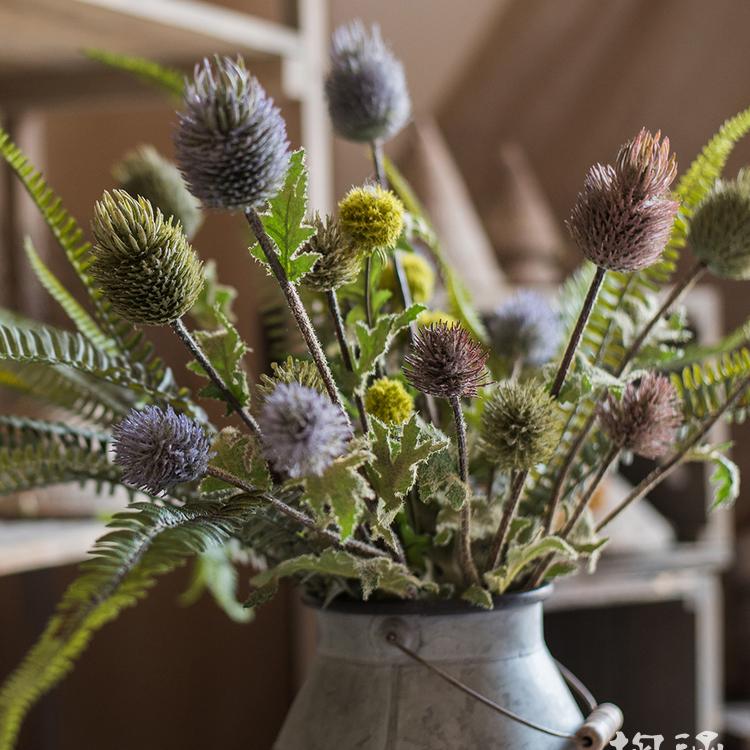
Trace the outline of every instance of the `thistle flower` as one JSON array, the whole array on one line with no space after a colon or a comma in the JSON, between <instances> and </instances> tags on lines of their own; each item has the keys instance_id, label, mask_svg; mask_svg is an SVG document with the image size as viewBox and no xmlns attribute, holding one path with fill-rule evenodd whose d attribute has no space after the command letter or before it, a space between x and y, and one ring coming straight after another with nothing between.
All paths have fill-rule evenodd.
<instances>
[{"instance_id":1,"label":"thistle flower","mask_svg":"<svg viewBox=\"0 0 750 750\"><path fill-rule=\"evenodd\" d=\"M135 199L123 190L106 191L95 206L92 227L94 237L92 275L118 314L133 323L157 325L172 323L188 311L197 299L204 282L202 265L185 236L181 226L172 219L167 219L144 198Z\"/></svg>"},{"instance_id":2,"label":"thistle flower","mask_svg":"<svg viewBox=\"0 0 750 750\"><path fill-rule=\"evenodd\" d=\"M265 400L258 419L263 435L264 452L277 471L284 472L293 478L322 475L332 462L343 453L351 436L351 430L343 413L323 395L314 389L294 383L278 385Z\"/></svg>"},{"instance_id":3,"label":"thistle flower","mask_svg":"<svg viewBox=\"0 0 750 750\"><path fill-rule=\"evenodd\" d=\"M520 359L532 366L540 366L551 359L559 347L562 332L559 317L543 295L531 290L521 290L505 302L487 317L486 324L492 348L496 353L512 362Z\"/></svg>"},{"instance_id":4,"label":"thistle flower","mask_svg":"<svg viewBox=\"0 0 750 750\"><path fill-rule=\"evenodd\" d=\"M400 253L400 260L412 299L416 303L428 302L433 297L435 282L435 273L429 262L417 253ZM381 287L390 291L398 298L399 289L393 259L383 268L379 282Z\"/></svg>"},{"instance_id":5,"label":"thistle flower","mask_svg":"<svg viewBox=\"0 0 750 750\"><path fill-rule=\"evenodd\" d=\"M260 205L277 193L283 182L288 164L288 144L285 123L277 107L256 79L247 71L241 58L234 59L216 56L212 62L206 58L196 66L193 80L186 85L183 110L180 114L175 139L177 161L191 191L204 206L228 210L243 210Z\"/></svg>"},{"instance_id":6,"label":"thistle flower","mask_svg":"<svg viewBox=\"0 0 750 750\"><path fill-rule=\"evenodd\" d=\"M420 329L412 345L412 351L405 357L406 365L404 371L407 381L423 393L448 399L475 396L479 387L485 384L486 372L485 366L488 355L482 345L473 339L465 329L459 325L450 325L443 323L436 323Z\"/></svg>"},{"instance_id":7,"label":"thistle flower","mask_svg":"<svg viewBox=\"0 0 750 750\"><path fill-rule=\"evenodd\" d=\"M362 256L349 237L343 233L339 224L333 217L327 215L324 221L317 213L312 221L317 232L309 241L303 251L317 253L321 256L316 262L311 271L302 280L304 286L314 291L323 292L331 291L356 280L362 264Z\"/></svg>"},{"instance_id":8,"label":"thistle flower","mask_svg":"<svg viewBox=\"0 0 750 750\"><path fill-rule=\"evenodd\" d=\"M365 405L367 412L386 424L402 424L408 420L414 410L414 402L412 397L406 390L401 382L390 378L384 377L375 381L370 385L365 394Z\"/></svg>"},{"instance_id":9,"label":"thistle flower","mask_svg":"<svg viewBox=\"0 0 750 750\"><path fill-rule=\"evenodd\" d=\"M422 327L426 327L435 323L442 323L450 325L458 324L459 322L456 317L442 310L428 310L421 311L417 319L417 324Z\"/></svg>"},{"instance_id":10,"label":"thistle flower","mask_svg":"<svg viewBox=\"0 0 750 750\"><path fill-rule=\"evenodd\" d=\"M598 418L603 431L616 446L650 459L658 458L666 453L672 446L683 420L678 395L674 387L666 377L655 373L647 373L637 385L630 383L626 386L621 400L617 400L612 394L608 395L598 408Z\"/></svg>"},{"instance_id":11,"label":"thistle flower","mask_svg":"<svg viewBox=\"0 0 750 750\"><path fill-rule=\"evenodd\" d=\"M750 174L747 170L742 170L734 181L718 180L709 194L697 208L690 224L689 239L694 254L717 276L733 279L750 279L750 183L748 179Z\"/></svg>"},{"instance_id":12,"label":"thistle flower","mask_svg":"<svg viewBox=\"0 0 750 750\"><path fill-rule=\"evenodd\" d=\"M360 21L355 21L339 28L333 33L330 54L331 68L325 83L325 88L331 120L334 128L339 135L352 141L365 142L390 139L403 127L410 115L411 105L402 64L392 54L382 39L379 27L373 26L369 32Z\"/></svg>"},{"instance_id":13,"label":"thistle flower","mask_svg":"<svg viewBox=\"0 0 750 750\"><path fill-rule=\"evenodd\" d=\"M325 388L321 376L313 361L295 358L290 354L283 363L271 362L272 375L261 374L256 388L262 400L267 397L276 389L279 384L289 384L294 383L311 388L323 394Z\"/></svg>"},{"instance_id":14,"label":"thistle flower","mask_svg":"<svg viewBox=\"0 0 750 750\"><path fill-rule=\"evenodd\" d=\"M352 188L339 204L340 225L342 230L355 244L358 250L367 255L376 250L386 250L394 247L402 231L404 219L404 208L396 196L378 185L368 185Z\"/></svg>"},{"instance_id":15,"label":"thistle flower","mask_svg":"<svg viewBox=\"0 0 750 750\"><path fill-rule=\"evenodd\" d=\"M203 476L211 456L210 441L201 426L185 414L177 414L170 406L165 410L155 406L148 406L141 410L133 410L113 429L114 461L122 470L122 480L128 484L154 494L158 494L178 484L195 480Z\"/></svg>"},{"instance_id":16,"label":"thistle flower","mask_svg":"<svg viewBox=\"0 0 750 750\"><path fill-rule=\"evenodd\" d=\"M131 195L144 197L167 218L171 217L180 222L187 237L192 237L202 222L202 214L196 198L189 192L177 167L171 162L159 154L152 146L144 145L126 155L113 169L113 176L120 183L120 187Z\"/></svg>"},{"instance_id":17,"label":"thistle flower","mask_svg":"<svg viewBox=\"0 0 750 750\"><path fill-rule=\"evenodd\" d=\"M660 133L653 135L643 128L635 138L621 148L614 166L597 164L589 170L568 222L568 227L574 240L587 259L603 269L625 272L638 271L656 262L668 241L679 204L670 197L669 187L676 174L676 159L669 155L669 139L660 140Z\"/></svg>"},{"instance_id":18,"label":"thistle flower","mask_svg":"<svg viewBox=\"0 0 750 750\"><path fill-rule=\"evenodd\" d=\"M489 460L502 471L525 471L546 460L552 455L558 443L562 424L556 403L539 383L532 381L523 382L505 381L495 389L486 403L482 417L480 433L480 447Z\"/></svg>"}]
</instances>

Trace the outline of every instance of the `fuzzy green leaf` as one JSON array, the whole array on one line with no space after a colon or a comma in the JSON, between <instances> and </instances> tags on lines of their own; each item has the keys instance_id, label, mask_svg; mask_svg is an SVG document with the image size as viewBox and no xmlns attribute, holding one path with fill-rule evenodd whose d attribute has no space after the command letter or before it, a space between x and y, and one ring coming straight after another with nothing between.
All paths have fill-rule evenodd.
<instances>
[{"instance_id":1,"label":"fuzzy green leaf","mask_svg":"<svg viewBox=\"0 0 750 750\"><path fill-rule=\"evenodd\" d=\"M738 466L724 454L731 446L731 442L718 445L703 445L689 451L686 457L686 461L697 461L710 462L716 467L710 478L713 493L713 501L710 509L714 510L721 507L729 507L734 504L740 493L740 471Z\"/></svg>"},{"instance_id":2,"label":"fuzzy green leaf","mask_svg":"<svg viewBox=\"0 0 750 750\"><path fill-rule=\"evenodd\" d=\"M234 287L220 283L218 279L216 263L212 260L207 260L204 266L204 283L200 293L189 314L198 326L206 330L214 330L223 326L223 320L227 319L231 322L235 322L235 316L232 310L232 305L237 295L237 291ZM218 307L219 314L215 313Z\"/></svg>"},{"instance_id":3,"label":"fuzzy green leaf","mask_svg":"<svg viewBox=\"0 0 750 750\"><path fill-rule=\"evenodd\" d=\"M435 503L441 506L447 506L455 510L462 508L469 496L469 488L459 477L457 471L457 460L450 448L446 448L436 452L418 466L418 487L421 500L426 503Z\"/></svg>"},{"instance_id":4,"label":"fuzzy green leaf","mask_svg":"<svg viewBox=\"0 0 750 750\"><path fill-rule=\"evenodd\" d=\"M291 154L284 185L280 192L270 200L268 210L261 215L261 220L266 231L278 249L280 262L290 283L296 283L311 270L319 256L315 253L298 253L299 248L315 233L315 228L305 222L308 201L307 192L308 181L304 150L300 149ZM263 263L267 262L262 248L256 243L250 250L251 254Z\"/></svg>"},{"instance_id":5,"label":"fuzzy green leaf","mask_svg":"<svg viewBox=\"0 0 750 750\"><path fill-rule=\"evenodd\" d=\"M483 609L490 610L494 609L494 604L491 593L486 589L478 585L472 585L461 594L461 599Z\"/></svg>"},{"instance_id":6,"label":"fuzzy green leaf","mask_svg":"<svg viewBox=\"0 0 750 750\"><path fill-rule=\"evenodd\" d=\"M180 71L163 66L149 59L140 57L111 52L99 49L90 48L83 50L84 55L90 59L97 61L109 67L129 73L148 83L158 87L178 98L183 97L185 77Z\"/></svg>"},{"instance_id":7,"label":"fuzzy green leaf","mask_svg":"<svg viewBox=\"0 0 750 750\"><path fill-rule=\"evenodd\" d=\"M215 455L211 460L211 465L224 470L237 477L244 480L261 491L271 488L271 479L267 463L263 457L257 441L253 436L241 432L233 427L225 427L216 437L212 445L212 451ZM201 491L207 493L228 490L237 491L233 487L214 477L206 476L201 483Z\"/></svg>"}]
</instances>

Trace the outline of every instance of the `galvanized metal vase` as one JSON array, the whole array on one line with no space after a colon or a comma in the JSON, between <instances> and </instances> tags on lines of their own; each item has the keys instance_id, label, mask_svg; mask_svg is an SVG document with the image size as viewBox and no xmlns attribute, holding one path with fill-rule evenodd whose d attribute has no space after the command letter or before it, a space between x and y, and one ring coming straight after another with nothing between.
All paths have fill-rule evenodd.
<instances>
[{"instance_id":1,"label":"galvanized metal vase","mask_svg":"<svg viewBox=\"0 0 750 750\"><path fill-rule=\"evenodd\" d=\"M447 602L419 607L407 602L337 605L317 612L319 635L318 650L307 679L295 700L273 750L530 750L563 750L574 746L567 740L548 736L501 715L449 683L396 648L388 639L388 633L395 633L400 643L478 692L520 716L563 733L574 733L581 726L582 716L545 645L541 609L550 587L535 591L501 598L491 613Z\"/></svg>"}]
</instances>

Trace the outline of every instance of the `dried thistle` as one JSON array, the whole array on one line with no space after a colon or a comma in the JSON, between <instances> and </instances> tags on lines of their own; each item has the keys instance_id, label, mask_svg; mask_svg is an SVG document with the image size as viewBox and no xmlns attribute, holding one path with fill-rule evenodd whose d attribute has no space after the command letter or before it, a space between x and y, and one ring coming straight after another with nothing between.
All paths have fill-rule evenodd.
<instances>
[{"instance_id":1,"label":"dried thistle","mask_svg":"<svg viewBox=\"0 0 750 750\"><path fill-rule=\"evenodd\" d=\"M324 385L320 374L312 360L299 359L289 355L283 363L271 362L272 375L261 374L256 389L262 401L268 396L281 384L290 384L295 383L315 390L321 393L325 391Z\"/></svg>"},{"instance_id":2,"label":"dried thistle","mask_svg":"<svg viewBox=\"0 0 750 750\"><path fill-rule=\"evenodd\" d=\"M321 256L316 262L311 272L303 278L302 285L314 291L328 292L355 281L362 265L363 256L358 250L349 236L343 232L338 221L327 215L324 221L317 213L312 221L317 231L307 244L303 251L317 253Z\"/></svg>"},{"instance_id":3,"label":"dried thistle","mask_svg":"<svg viewBox=\"0 0 750 750\"><path fill-rule=\"evenodd\" d=\"M656 262L668 241L679 205L670 195L669 187L676 174L676 158L669 155L669 139L660 140L660 133L653 135L644 129L635 138L621 148L614 166L597 164L590 169L567 224L574 241L589 260L604 269L625 272L638 271Z\"/></svg>"},{"instance_id":4,"label":"dried thistle","mask_svg":"<svg viewBox=\"0 0 750 750\"><path fill-rule=\"evenodd\" d=\"M488 353L481 344L473 339L467 330L458 324L454 325L439 322L420 329L413 343L411 352L405 357L406 365L404 372L407 380L416 388L426 394L449 399L475 396L479 388L485 384L487 375L486 364Z\"/></svg>"},{"instance_id":5,"label":"dried thistle","mask_svg":"<svg viewBox=\"0 0 750 750\"><path fill-rule=\"evenodd\" d=\"M609 393L597 410L600 425L614 445L650 459L658 458L668 452L673 445L683 421L679 397L674 387L666 377L655 373L647 373L638 384L628 383L620 401Z\"/></svg>"}]
</instances>

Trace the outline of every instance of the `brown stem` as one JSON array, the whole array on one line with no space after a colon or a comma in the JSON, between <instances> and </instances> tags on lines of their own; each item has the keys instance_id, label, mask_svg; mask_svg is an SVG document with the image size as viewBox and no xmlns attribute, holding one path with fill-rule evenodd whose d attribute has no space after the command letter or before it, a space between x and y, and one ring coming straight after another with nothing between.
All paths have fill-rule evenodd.
<instances>
[{"instance_id":1,"label":"brown stem","mask_svg":"<svg viewBox=\"0 0 750 750\"><path fill-rule=\"evenodd\" d=\"M348 417L322 348L309 318L295 287L288 279L279 259L273 242L265 230L260 217L255 209L250 208L246 212L246 218L268 262L270 269L275 276L310 353L320 374L331 401L340 407L348 422Z\"/></svg>"},{"instance_id":2,"label":"brown stem","mask_svg":"<svg viewBox=\"0 0 750 750\"><path fill-rule=\"evenodd\" d=\"M488 559L488 570L493 570L498 567L505 551L505 546L511 523L516 514L522 493L529 471L525 470L516 473L511 483L508 500L506 500L500 524L493 540Z\"/></svg>"},{"instance_id":3,"label":"brown stem","mask_svg":"<svg viewBox=\"0 0 750 750\"><path fill-rule=\"evenodd\" d=\"M605 269L597 267L574 329L569 341L550 391L551 398L557 398L561 390L586 326L606 273Z\"/></svg>"},{"instance_id":4,"label":"brown stem","mask_svg":"<svg viewBox=\"0 0 750 750\"><path fill-rule=\"evenodd\" d=\"M354 363L345 330L337 295L335 290L329 290L326 294L327 301L333 322L336 336L342 356L342 360L346 369L350 372L354 372ZM369 430L369 422L361 394L355 391L354 398L358 411L363 432L366 434Z\"/></svg>"},{"instance_id":5,"label":"brown stem","mask_svg":"<svg viewBox=\"0 0 750 750\"><path fill-rule=\"evenodd\" d=\"M480 582L478 571L474 562L471 547L471 511L470 498L468 495L461 510L461 525L459 547L459 551L461 567L467 580L474 585ZM469 488L468 462L466 436L466 426L458 396L454 396L449 399L453 411L456 429L459 465L459 475L461 480Z\"/></svg>"},{"instance_id":6,"label":"brown stem","mask_svg":"<svg viewBox=\"0 0 750 750\"><path fill-rule=\"evenodd\" d=\"M297 523L329 541L335 546L341 549L369 557L384 557L384 551L372 545L354 539L342 540L339 535L329 529L320 528L313 519L301 511L285 503L269 493L260 492L257 488L232 474L218 467L209 465L206 474L236 487L250 494L258 496L271 505L279 512Z\"/></svg>"},{"instance_id":7,"label":"brown stem","mask_svg":"<svg viewBox=\"0 0 750 750\"><path fill-rule=\"evenodd\" d=\"M183 323L182 319L177 318L171 325L178 337L184 344L212 382L222 393L225 399L255 436L261 439L261 431L257 422L252 416L242 405L226 384L221 376L211 363L194 338Z\"/></svg>"},{"instance_id":8,"label":"brown stem","mask_svg":"<svg viewBox=\"0 0 750 750\"><path fill-rule=\"evenodd\" d=\"M670 475L685 458L688 451L692 448L706 435L722 416L742 395L750 385L750 376L746 376L733 391L725 403L703 422L701 426L690 439L663 464L651 471L629 494L625 499L602 520L597 525L595 531L599 532L618 516L630 505L648 493Z\"/></svg>"}]
</instances>

